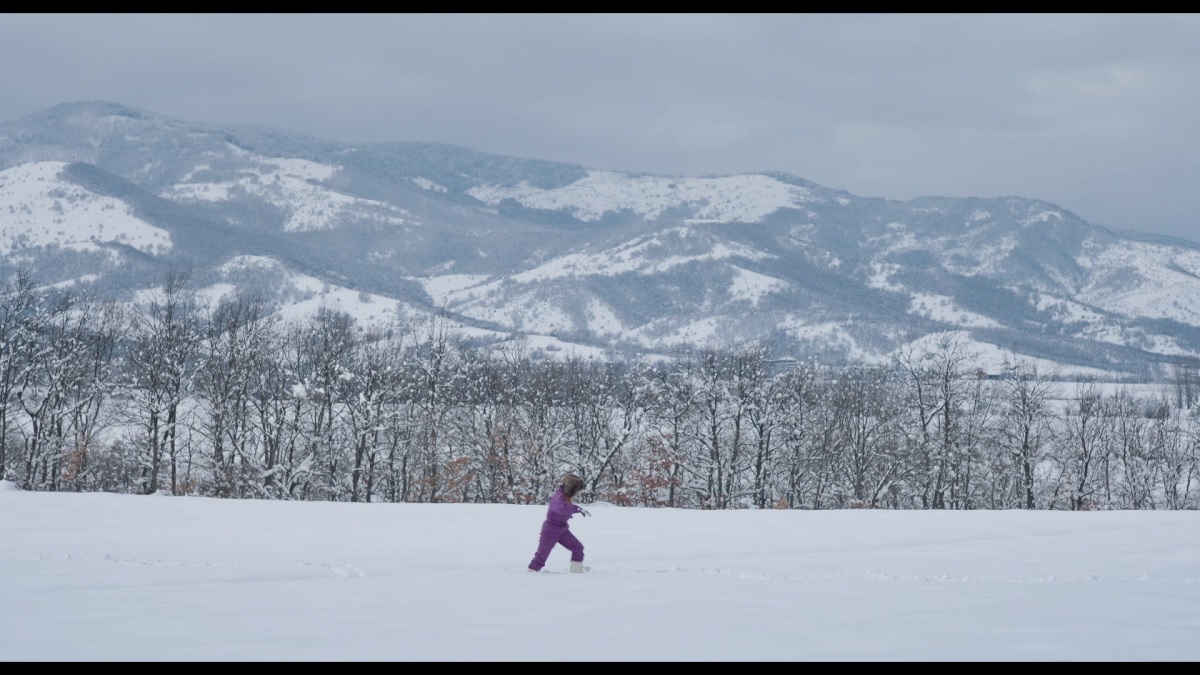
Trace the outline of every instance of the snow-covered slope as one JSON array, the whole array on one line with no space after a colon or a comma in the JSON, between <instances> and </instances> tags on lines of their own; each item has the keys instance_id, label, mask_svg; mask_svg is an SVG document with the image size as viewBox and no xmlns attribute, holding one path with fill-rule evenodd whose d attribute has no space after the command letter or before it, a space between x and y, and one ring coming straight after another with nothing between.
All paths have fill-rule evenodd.
<instances>
[{"instance_id":1,"label":"snow-covered slope","mask_svg":"<svg viewBox=\"0 0 1200 675\"><path fill-rule=\"evenodd\" d=\"M53 161L29 162L0 172L0 253L8 255L27 249L50 246L83 251L99 250L102 244L119 243L149 254L162 254L171 250L172 242L169 233L134 216L128 204L118 199L92 193L59 177L66 163Z\"/></svg>"},{"instance_id":2,"label":"snow-covered slope","mask_svg":"<svg viewBox=\"0 0 1200 675\"><path fill-rule=\"evenodd\" d=\"M746 175L706 178L666 177L624 174L609 171L589 171L586 177L562 187L550 189L539 188L524 182L514 187L483 185L468 190L467 194L493 206L506 199L512 199L529 208L565 211L583 222L597 221L609 212L630 211L647 220L654 220L673 209L685 208L693 210L689 222L757 222L779 209L797 207L816 198L808 188L786 184L774 178L762 175Z\"/></svg>"},{"instance_id":3,"label":"snow-covered slope","mask_svg":"<svg viewBox=\"0 0 1200 675\"><path fill-rule=\"evenodd\" d=\"M198 165L174 184L162 191L162 196L175 200L226 201L247 197L258 198L279 209L284 215L283 229L289 233L335 228L346 222L365 222L402 227L415 225L417 221L402 209L381 201L354 197L322 185L338 171L337 167L301 159L263 157L228 144L229 153L240 159L242 166L231 171L217 171L208 165Z\"/></svg>"}]
</instances>

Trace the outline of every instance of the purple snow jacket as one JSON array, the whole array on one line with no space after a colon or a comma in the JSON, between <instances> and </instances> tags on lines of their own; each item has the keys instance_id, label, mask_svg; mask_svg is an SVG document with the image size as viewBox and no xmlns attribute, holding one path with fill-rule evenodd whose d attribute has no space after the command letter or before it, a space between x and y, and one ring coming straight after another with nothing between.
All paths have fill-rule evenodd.
<instances>
[{"instance_id":1,"label":"purple snow jacket","mask_svg":"<svg viewBox=\"0 0 1200 675\"><path fill-rule=\"evenodd\" d=\"M551 498L548 507L545 525L557 527L567 527L567 521L576 513L580 512L581 508L577 505L568 502L563 493L561 485L554 493Z\"/></svg>"}]
</instances>

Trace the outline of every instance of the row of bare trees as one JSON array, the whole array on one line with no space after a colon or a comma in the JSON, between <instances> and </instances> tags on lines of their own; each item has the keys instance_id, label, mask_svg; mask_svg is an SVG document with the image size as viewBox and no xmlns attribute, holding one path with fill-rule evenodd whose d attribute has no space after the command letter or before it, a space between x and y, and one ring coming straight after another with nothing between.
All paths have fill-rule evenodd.
<instances>
[{"instance_id":1,"label":"row of bare trees","mask_svg":"<svg viewBox=\"0 0 1200 675\"><path fill-rule=\"evenodd\" d=\"M528 503L542 502L564 470L584 477L589 498L624 505L691 508L1096 509L1192 509L1200 505L1200 438L1189 407L1171 404L1170 396L1144 396L1091 384L1065 384L1031 364L1017 362L998 378L976 377L975 356L955 333L907 350L886 367L828 367L804 362L781 365L763 345L685 353L672 363L533 359L527 340L512 340L499 349L470 346L439 320L369 332L344 313L326 308L303 320L285 322L253 294L234 295L209 308L198 302L185 275L174 273L132 309L59 290L40 289L22 272L0 293L0 475L30 490L85 490L301 500Z\"/></svg>"}]
</instances>

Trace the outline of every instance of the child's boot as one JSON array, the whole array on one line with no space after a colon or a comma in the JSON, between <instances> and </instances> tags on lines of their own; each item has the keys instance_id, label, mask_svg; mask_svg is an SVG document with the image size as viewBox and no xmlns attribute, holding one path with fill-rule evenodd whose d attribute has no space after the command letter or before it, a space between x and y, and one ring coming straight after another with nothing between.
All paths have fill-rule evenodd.
<instances>
[{"instance_id":1,"label":"child's boot","mask_svg":"<svg viewBox=\"0 0 1200 675\"><path fill-rule=\"evenodd\" d=\"M570 561L570 572L575 573L582 573L590 570L590 567L585 567L581 561Z\"/></svg>"}]
</instances>

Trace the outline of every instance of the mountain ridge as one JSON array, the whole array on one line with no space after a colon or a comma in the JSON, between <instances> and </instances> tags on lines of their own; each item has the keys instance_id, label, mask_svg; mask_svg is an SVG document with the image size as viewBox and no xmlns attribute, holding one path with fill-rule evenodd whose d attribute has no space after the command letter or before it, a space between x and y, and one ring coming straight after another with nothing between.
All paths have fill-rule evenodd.
<instances>
[{"instance_id":1,"label":"mountain ridge","mask_svg":"<svg viewBox=\"0 0 1200 675\"><path fill-rule=\"evenodd\" d=\"M675 350L762 340L783 356L886 364L903 345L937 332L961 331L992 359L1024 356L1099 375L1162 376L1166 365L1200 358L1200 243L1092 224L1056 204L1018 196L957 198L930 196L901 201L859 196L780 171L694 177L593 170L582 165L483 153L451 144L398 142L356 145L262 126L229 127L180 121L120 104L96 101L64 104L0 125L0 218L4 273L26 262L48 271L47 284L88 277L92 289L123 298L153 285L167 266L193 266L202 289L223 282L222 266L239 257L273 258L297 274L396 304L396 316L446 315L482 342L529 334L594 355L666 355ZM129 215L169 234L172 246L102 256L74 240L109 242L88 203ZM38 193L35 173L14 170L63 161L55 187ZM55 216L53 195L70 193L76 205ZM295 289L274 288L276 298L296 297Z\"/></svg>"}]
</instances>

